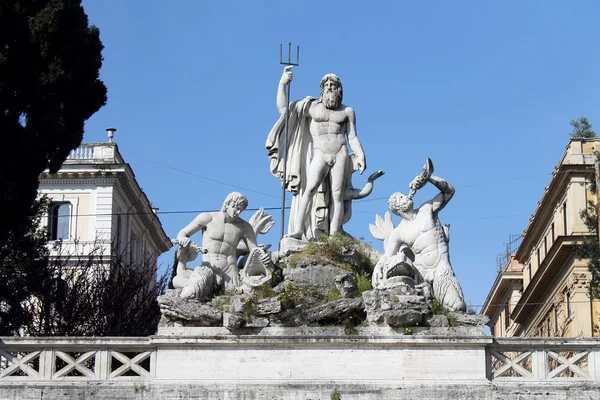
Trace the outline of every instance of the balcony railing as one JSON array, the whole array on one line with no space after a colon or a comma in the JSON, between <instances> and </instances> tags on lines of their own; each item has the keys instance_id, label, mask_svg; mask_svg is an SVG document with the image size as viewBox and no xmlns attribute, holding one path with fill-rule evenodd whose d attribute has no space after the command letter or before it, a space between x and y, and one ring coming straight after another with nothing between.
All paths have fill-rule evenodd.
<instances>
[{"instance_id":1,"label":"balcony railing","mask_svg":"<svg viewBox=\"0 0 600 400\"><path fill-rule=\"evenodd\" d=\"M123 163L123 160L115 143L102 142L104 143L83 143L77 148L71 151L64 164L94 163L98 162L109 163Z\"/></svg>"}]
</instances>

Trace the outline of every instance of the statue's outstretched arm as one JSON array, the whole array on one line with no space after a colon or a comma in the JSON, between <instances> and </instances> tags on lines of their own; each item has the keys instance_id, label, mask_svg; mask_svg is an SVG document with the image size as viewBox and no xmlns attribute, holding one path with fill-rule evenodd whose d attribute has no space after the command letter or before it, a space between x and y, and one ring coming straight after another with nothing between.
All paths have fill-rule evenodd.
<instances>
[{"instance_id":1,"label":"statue's outstretched arm","mask_svg":"<svg viewBox=\"0 0 600 400\"><path fill-rule=\"evenodd\" d=\"M430 175L429 181L440 190L440 193L434 197L431 201L432 205L432 212L436 213L443 209L447 203L451 200L455 192L454 187L447 181L434 175Z\"/></svg>"}]
</instances>

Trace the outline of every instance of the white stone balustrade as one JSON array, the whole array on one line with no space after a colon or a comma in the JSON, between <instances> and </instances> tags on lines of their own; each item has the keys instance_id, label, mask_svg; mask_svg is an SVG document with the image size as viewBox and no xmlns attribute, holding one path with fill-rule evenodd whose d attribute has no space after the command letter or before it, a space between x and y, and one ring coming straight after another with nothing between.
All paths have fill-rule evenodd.
<instances>
[{"instance_id":1,"label":"white stone balustrade","mask_svg":"<svg viewBox=\"0 0 600 400\"><path fill-rule=\"evenodd\" d=\"M153 362L156 350L150 345L150 338L5 338L0 340L0 381L32 381L113 380L117 379L130 380L142 378L150 381L154 376Z\"/></svg>"},{"instance_id":2,"label":"white stone balustrade","mask_svg":"<svg viewBox=\"0 0 600 400\"><path fill-rule=\"evenodd\" d=\"M115 143L103 142L98 143L83 143L77 148L71 151L64 164L98 163L123 163L123 160L119 152Z\"/></svg>"},{"instance_id":3,"label":"white stone balustrade","mask_svg":"<svg viewBox=\"0 0 600 400\"><path fill-rule=\"evenodd\" d=\"M267 328L244 335L233 335L223 328L170 328L171 332L147 338L0 338L0 400L89 398L100 399L199 399L242 398L286 400L328 398L338 389L344 399L385 400L404 398L423 399L437 398L538 399L542 395L548 399L600 399L600 340L594 338L578 339L556 338L495 338L487 336L459 335L447 328L447 333L429 337L422 328L415 328L413 335L404 335L399 331L358 327L355 335L345 335L341 328L310 328Z\"/></svg>"},{"instance_id":4,"label":"white stone balustrade","mask_svg":"<svg viewBox=\"0 0 600 400\"><path fill-rule=\"evenodd\" d=\"M498 338L486 348L488 379L492 381L564 381L577 380L600 381L600 341L596 338Z\"/></svg>"},{"instance_id":5,"label":"white stone balustrade","mask_svg":"<svg viewBox=\"0 0 600 400\"><path fill-rule=\"evenodd\" d=\"M79 147L71 151L67 159L71 160L76 159L93 159L94 157L94 148L95 147L84 144Z\"/></svg>"},{"instance_id":6,"label":"white stone balustrade","mask_svg":"<svg viewBox=\"0 0 600 400\"><path fill-rule=\"evenodd\" d=\"M72 379L101 380L143 378L147 380L180 378L193 380L203 377L210 380L210 368L204 371L202 367L186 369L185 364L190 362L190 367L201 360L227 361L229 377L239 363L237 357L249 357L269 363L267 355L274 356L289 352L292 357L286 360L285 356L276 362L281 369L294 370L302 366L291 364L304 358L308 360L341 359L360 352L363 364L382 365L391 361L396 374L413 377L414 370L432 368L439 369L438 374L447 368L439 364L446 355L449 360L461 354L477 363L479 350L485 356L485 372L477 370L484 365L471 365L464 372L470 381L484 375L490 381L544 381L577 380L600 381L600 340L594 338L578 339L554 338L513 338L430 336L415 335L375 336L368 329L355 335L331 334L324 336L298 335L295 328L278 328L278 332L289 334L273 336L235 335L225 334L222 328L194 328L210 333L181 338L174 336L157 336L149 338L0 338L0 381L13 380L27 381ZM260 371L250 370L256 379L260 379ZM460 368L447 377L454 379ZM372 356L382 357L382 360L368 360ZM332 347L336 357L329 357ZM330 379L342 378L333 374ZM433 364L427 367L429 357ZM311 374L304 370L300 375Z\"/></svg>"}]
</instances>

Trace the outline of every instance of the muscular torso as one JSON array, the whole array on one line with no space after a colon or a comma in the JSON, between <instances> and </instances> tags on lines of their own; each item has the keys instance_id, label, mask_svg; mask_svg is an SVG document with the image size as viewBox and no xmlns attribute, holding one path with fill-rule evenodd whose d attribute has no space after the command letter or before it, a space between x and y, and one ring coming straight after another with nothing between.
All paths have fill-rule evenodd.
<instances>
[{"instance_id":1,"label":"muscular torso","mask_svg":"<svg viewBox=\"0 0 600 400\"><path fill-rule=\"evenodd\" d=\"M448 244L444 230L440 223L438 218L433 214L430 204L423 205L413 220L403 219L396 229L397 239L409 246L415 255L414 265L421 271L435 268L441 263L449 263L448 250Z\"/></svg>"},{"instance_id":2,"label":"muscular torso","mask_svg":"<svg viewBox=\"0 0 600 400\"><path fill-rule=\"evenodd\" d=\"M334 110L327 109L321 102L314 101L309 108L309 114L311 118L310 127L310 132L313 139L313 146L326 154L335 155L346 145L345 135L348 118L344 105L340 106L338 109Z\"/></svg>"},{"instance_id":3,"label":"muscular torso","mask_svg":"<svg viewBox=\"0 0 600 400\"><path fill-rule=\"evenodd\" d=\"M212 220L207 225L202 234L202 247L209 252L202 256L203 263L208 263L212 266L226 271L227 267L237 264L236 249L238 244L244 235L243 225L245 221L240 220L230 223L225 223L224 218L222 213L214 213Z\"/></svg>"}]
</instances>

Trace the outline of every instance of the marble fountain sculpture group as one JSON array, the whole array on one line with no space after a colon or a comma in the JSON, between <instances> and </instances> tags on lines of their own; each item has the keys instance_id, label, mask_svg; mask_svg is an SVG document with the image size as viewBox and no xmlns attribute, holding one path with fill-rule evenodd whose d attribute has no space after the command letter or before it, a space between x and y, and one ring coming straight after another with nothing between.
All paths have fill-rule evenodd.
<instances>
[{"instance_id":1,"label":"marble fountain sculpture group","mask_svg":"<svg viewBox=\"0 0 600 400\"><path fill-rule=\"evenodd\" d=\"M288 102L286 87L293 79L291 67L286 67L279 82L277 94L277 106L280 116L267 137L266 144L271 174L281 180L286 190L293 194L288 223L288 234L281 239L278 251L269 251L270 245L260 245L256 238L271 229L275 221L260 208L247 222L239 216L249 204L244 194L233 192L227 196L220 211L201 213L177 235L173 242L179 245L177 252L177 272L172 282L179 298L205 303L220 293L250 293L260 287L273 285L277 262L325 235L348 235L342 228L351 218L353 200L363 198L372 193L374 182L385 173L380 170L370 175L363 188L355 188L351 182L354 171L364 172L367 166L365 154L356 131L355 111L342 103L343 92L341 80L334 74L325 74L320 83L320 97ZM382 217L378 215L370 228L372 235L383 242L384 253L380 255L372 273L371 282L374 292L395 288L397 293L422 294L429 303L434 299L449 311L466 311L466 305L463 293L450 264L448 227L441 224L438 215L455 194L454 187L447 181L434 175L434 164L428 158L421 172L410 182L408 195L399 192L391 195L389 205L390 211L402 218L396 227L389 211ZM413 201L416 192L429 182L440 191L436 196L415 209ZM191 236L202 230L201 245L191 242ZM186 268L199 254L202 260L194 270ZM284 137L286 118L288 131L287 150Z\"/></svg>"}]
</instances>

